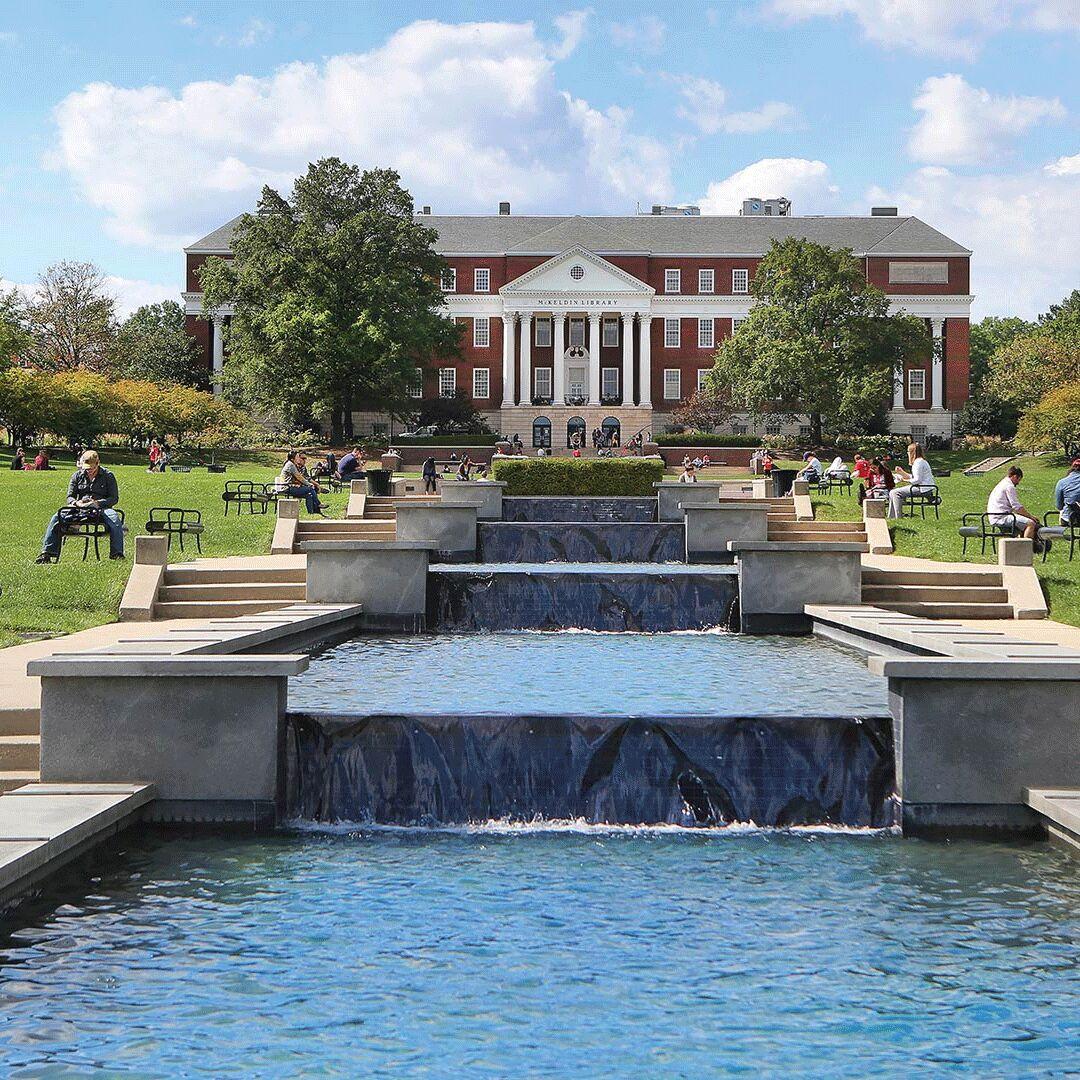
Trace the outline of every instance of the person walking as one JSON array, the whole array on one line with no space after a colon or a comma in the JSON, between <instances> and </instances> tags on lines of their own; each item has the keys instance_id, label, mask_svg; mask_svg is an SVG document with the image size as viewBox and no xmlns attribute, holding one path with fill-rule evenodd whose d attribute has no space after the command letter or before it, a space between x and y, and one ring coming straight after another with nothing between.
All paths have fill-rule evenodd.
<instances>
[{"instance_id":1,"label":"person walking","mask_svg":"<svg viewBox=\"0 0 1080 1080\"><path fill-rule=\"evenodd\" d=\"M94 450L87 450L80 456L76 473L70 478L65 508L54 514L49 523L43 541L42 550L36 560L39 565L59 561L62 542L61 522L66 516L78 521L80 510L87 519L102 520L108 530L110 541L110 559L124 559L124 541L123 522L114 509L118 501L118 485L113 473L101 467L99 456Z\"/></svg>"},{"instance_id":2,"label":"person walking","mask_svg":"<svg viewBox=\"0 0 1080 1080\"><path fill-rule=\"evenodd\" d=\"M425 494L435 494L437 491L437 468L435 456L431 453L424 461L422 467L422 476L424 483L424 490Z\"/></svg>"},{"instance_id":3,"label":"person walking","mask_svg":"<svg viewBox=\"0 0 1080 1080\"><path fill-rule=\"evenodd\" d=\"M902 480L908 480L907 484L892 489L889 495L889 517L895 519L902 516L904 503L910 495L926 493L934 488L935 483L931 467L925 457L921 444L913 441L907 448L910 474L897 469L896 474Z\"/></svg>"}]
</instances>

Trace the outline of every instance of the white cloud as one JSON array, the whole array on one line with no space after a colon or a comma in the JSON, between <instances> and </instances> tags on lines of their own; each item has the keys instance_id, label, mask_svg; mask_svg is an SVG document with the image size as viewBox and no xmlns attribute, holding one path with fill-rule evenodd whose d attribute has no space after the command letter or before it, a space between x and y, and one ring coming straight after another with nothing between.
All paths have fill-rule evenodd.
<instances>
[{"instance_id":1,"label":"white cloud","mask_svg":"<svg viewBox=\"0 0 1080 1080\"><path fill-rule=\"evenodd\" d=\"M976 164L987 160L996 154L1007 139L1018 136L1041 120L1064 118L1065 108L1058 99L995 95L984 89L973 87L956 73L926 79L912 105L923 114L911 132L909 150L914 159L937 164Z\"/></svg>"},{"instance_id":2,"label":"white cloud","mask_svg":"<svg viewBox=\"0 0 1080 1080\"><path fill-rule=\"evenodd\" d=\"M795 120L795 108L784 102L766 102L757 109L741 112L726 112L727 90L714 80L696 76L661 74L662 78L677 85L682 102L677 109L677 114L691 123L703 134L750 134L768 130L790 130Z\"/></svg>"},{"instance_id":3,"label":"white cloud","mask_svg":"<svg viewBox=\"0 0 1080 1080\"><path fill-rule=\"evenodd\" d=\"M275 30L273 24L257 17L251 17L244 26L237 39L237 44L241 47L251 47L269 40L273 37Z\"/></svg>"},{"instance_id":4,"label":"white cloud","mask_svg":"<svg viewBox=\"0 0 1080 1080\"><path fill-rule=\"evenodd\" d=\"M794 22L816 18L854 18L868 41L886 47L899 47L922 52L972 60L990 35L1014 28L1050 32L1080 30L1080 5L1074 0L763 0L762 12L766 17L779 16Z\"/></svg>"},{"instance_id":5,"label":"white cloud","mask_svg":"<svg viewBox=\"0 0 1080 1080\"><path fill-rule=\"evenodd\" d=\"M178 288L175 284L165 285L143 280L127 278L114 275L104 275L105 291L116 300L116 311L119 318L124 319L140 306L163 302L169 299L180 303L180 296ZM17 283L0 278L0 295L14 289L30 303L35 299L37 288L36 283Z\"/></svg>"},{"instance_id":6,"label":"white cloud","mask_svg":"<svg viewBox=\"0 0 1080 1080\"><path fill-rule=\"evenodd\" d=\"M1053 176L1080 176L1080 153L1072 156L1065 156L1061 157L1055 162L1047 164L1044 168L1044 172Z\"/></svg>"},{"instance_id":7,"label":"white cloud","mask_svg":"<svg viewBox=\"0 0 1080 1080\"><path fill-rule=\"evenodd\" d=\"M1040 170L1020 174L964 176L938 166L919 169L891 191L871 190L868 200L898 205L901 213L916 215L972 250L972 291L975 296L974 319L990 314L1032 317L1069 293L1080 279L1080 220L1075 211L1080 202L1080 172Z\"/></svg>"},{"instance_id":8,"label":"white cloud","mask_svg":"<svg viewBox=\"0 0 1080 1080\"><path fill-rule=\"evenodd\" d=\"M752 196L771 198L784 196L792 200L795 213L800 214L835 212L839 204L839 190L831 181L830 170L824 162L799 158L766 158L753 163L719 181L711 182L704 197L699 200L703 214L726 215L739 213L743 200Z\"/></svg>"},{"instance_id":9,"label":"white cloud","mask_svg":"<svg viewBox=\"0 0 1080 1080\"><path fill-rule=\"evenodd\" d=\"M584 37L589 17L592 13L590 9L572 11L558 16L553 21L562 39L548 50L551 57L556 60L562 60L568 57L577 49Z\"/></svg>"},{"instance_id":10,"label":"white cloud","mask_svg":"<svg viewBox=\"0 0 1080 1080\"><path fill-rule=\"evenodd\" d=\"M651 53L659 52L663 48L667 30L666 24L656 15L647 15L623 22L613 22L609 24L609 30L612 38L617 45L626 49Z\"/></svg>"},{"instance_id":11,"label":"white cloud","mask_svg":"<svg viewBox=\"0 0 1080 1080\"><path fill-rule=\"evenodd\" d=\"M537 211L626 211L632 200L670 200L670 152L661 142L633 133L628 112L614 107L602 113L558 90L554 61L531 24L483 23L454 25L425 21L408 25L371 52L331 57L320 64L292 62L267 77L240 75L228 82L191 82L175 92L154 85L130 90L107 83L92 83L65 98L54 111L59 137L50 163L68 172L81 195L106 213L107 232L121 240L173 251L253 205L264 182L286 190L308 162L330 153L363 166L394 166L418 200L445 211L491 210L503 198Z\"/></svg>"},{"instance_id":12,"label":"white cloud","mask_svg":"<svg viewBox=\"0 0 1080 1080\"><path fill-rule=\"evenodd\" d=\"M182 17L177 20L178 24L191 29L199 27L199 23L196 17L192 14L189 14Z\"/></svg>"}]
</instances>

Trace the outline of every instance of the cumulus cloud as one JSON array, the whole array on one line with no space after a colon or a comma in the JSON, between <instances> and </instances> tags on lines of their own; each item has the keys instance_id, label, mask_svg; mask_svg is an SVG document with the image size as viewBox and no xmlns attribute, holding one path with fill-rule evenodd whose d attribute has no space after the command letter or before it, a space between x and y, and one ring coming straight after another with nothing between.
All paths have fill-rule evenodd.
<instances>
[{"instance_id":1,"label":"cumulus cloud","mask_svg":"<svg viewBox=\"0 0 1080 1080\"><path fill-rule=\"evenodd\" d=\"M1080 176L1080 153L1072 156L1065 156L1061 157L1055 162L1050 163L1043 167L1045 172L1053 176Z\"/></svg>"},{"instance_id":2,"label":"cumulus cloud","mask_svg":"<svg viewBox=\"0 0 1080 1080\"><path fill-rule=\"evenodd\" d=\"M454 211L490 211L500 199L514 200L534 211L626 210L630 199L662 201L671 198L670 153L661 142L633 133L630 112L616 108L601 112L559 90L555 78L555 61L531 24L483 23L452 25L423 20L407 26L370 52L330 57L322 63L290 63L266 77L240 75L227 82L192 82L175 92L155 86L128 89L108 83L92 83L65 98L54 111L59 138L50 162L68 173L82 196L105 213L108 233L124 241L172 251L253 205L263 183L286 189L311 160L333 154L363 166L393 166L419 201ZM564 43L577 24L563 24Z\"/></svg>"},{"instance_id":3,"label":"cumulus cloud","mask_svg":"<svg viewBox=\"0 0 1080 1080\"><path fill-rule=\"evenodd\" d=\"M1046 32L1080 30L1080 7L1075 0L764 0L762 11L767 16L778 16L793 22L817 18L854 18L867 40L885 47L897 47L968 60L975 58L987 37L1010 28L1028 29Z\"/></svg>"},{"instance_id":4,"label":"cumulus cloud","mask_svg":"<svg viewBox=\"0 0 1080 1080\"><path fill-rule=\"evenodd\" d=\"M665 41L667 29L666 24L656 15L647 15L635 19L622 22L613 22L609 24L609 32L615 43L625 49L655 53L662 49Z\"/></svg>"},{"instance_id":5,"label":"cumulus cloud","mask_svg":"<svg viewBox=\"0 0 1080 1080\"><path fill-rule=\"evenodd\" d=\"M699 201L703 214L726 215L739 213L743 200L754 195L764 198L786 197L792 200L795 212L799 214L835 212L839 205L840 195L838 187L832 182L828 166L822 161L799 158L766 158L753 163L723 179L709 183L706 193Z\"/></svg>"},{"instance_id":6,"label":"cumulus cloud","mask_svg":"<svg viewBox=\"0 0 1080 1080\"><path fill-rule=\"evenodd\" d=\"M588 20L592 13L589 9L568 12L558 16L553 20L556 28L561 36L561 40L548 50L553 59L560 60L568 58L578 47L585 36Z\"/></svg>"},{"instance_id":7,"label":"cumulus cloud","mask_svg":"<svg viewBox=\"0 0 1080 1080\"><path fill-rule=\"evenodd\" d=\"M664 75L667 80L677 85L682 102L677 110L678 115L692 123L702 134L751 134L769 130L788 130L794 124L795 108L786 102L769 101L753 111L727 112L727 91L720 83L706 78L688 75Z\"/></svg>"},{"instance_id":8,"label":"cumulus cloud","mask_svg":"<svg viewBox=\"0 0 1080 1080\"><path fill-rule=\"evenodd\" d=\"M911 133L908 150L916 160L940 164L975 164L988 160L999 151L1004 142L1021 134L1040 121L1062 119L1066 110L1059 99L995 95L984 89L973 87L956 73L926 79L912 105L923 114Z\"/></svg>"}]
</instances>

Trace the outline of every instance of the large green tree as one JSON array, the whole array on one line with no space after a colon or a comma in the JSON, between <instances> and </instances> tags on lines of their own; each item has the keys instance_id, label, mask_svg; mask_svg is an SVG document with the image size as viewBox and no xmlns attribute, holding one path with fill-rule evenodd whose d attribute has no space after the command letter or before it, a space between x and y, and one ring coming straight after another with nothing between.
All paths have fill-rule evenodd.
<instances>
[{"instance_id":1,"label":"large green tree","mask_svg":"<svg viewBox=\"0 0 1080 1080\"><path fill-rule=\"evenodd\" d=\"M1017 317L988 316L970 326L970 382L973 393L981 388L988 374L992 357L1000 349L1010 344L1014 339L1035 329L1036 324Z\"/></svg>"},{"instance_id":2,"label":"large green tree","mask_svg":"<svg viewBox=\"0 0 1080 1080\"><path fill-rule=\"evenodd\" d=\"M361 170L332 157L310 165L287 198L266 186L255 213L242 216L233 236L233 260L209 259L200 273L207 314L231 303L234 312L227 342L226 392L244 402L271 411L295 426L329 412L335 442L351 436L351 410L361 406L400 415L416 411L408 392L415 383L415 367L459 350L459 329L439 311L445 301L439 284L444 262L433 249L436 233L415 216L412 199L392 169Z\"/></svg>"},{"instance_id":3,"label":"large green tree","mask_svg":"<svg viewBox=\"0 0 1080 1080\"><path fill-rule=\"evenodd\" d=\"M29 356L36 366L46 370L60 371L89 370L103 371L107 368L116 333L115 301L109 293L103 273L93 263L62 261L46 268L38 277L34 297L27 309L28 326L32 339Z\"/></svg>"},{"instance_id":4,"label":"large green tree","mask_svg":"<svg viewBox=\"0 0 1080 1080\"><path fill-rule=\"evenodd\" d=\"M116 339L111 366L112 371L122 378L165 383L189 384L195 380L196 360L196 342L186 330L184 309L174 301L141 306L121 325Z\"/></svg>"},{"instance_id":5,"label":"large green tree","mask_svg":"<svg viewBox=\"0 0 1080 1080\"><path fill-rule=\"evenodd\" d=\"M13 289L6 292L0 292L0 374L8 368L30 347L30 336L26 327L25 305L18 293Z\"/></svg>"},{"instance_id":6,"label":"large green tree","mask_svg":"<svg viewBox=\"0 0 1080 1080\"><path fill-rule=\"evenodd\" d=\"M750 291L756 301L740 331L721 344L708 383L756 418L809 416L815 442L820 441L824 424L835 430L865 431L891 397L895 372L902 361L931 345L924 322L909 316L890 314L888 297L867 282L862 265L849 250L832 249L801 239L791 238L774 244L758 265Z\"/></svg>"}]
</instances>

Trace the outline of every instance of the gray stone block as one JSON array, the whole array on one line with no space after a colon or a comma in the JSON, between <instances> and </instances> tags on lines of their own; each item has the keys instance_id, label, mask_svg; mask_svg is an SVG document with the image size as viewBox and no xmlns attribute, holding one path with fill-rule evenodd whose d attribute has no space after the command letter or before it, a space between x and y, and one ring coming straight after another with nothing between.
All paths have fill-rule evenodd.
<instances>
[{"instance_id":1,"label":"gray stone block","mask_svg":"<svg viewBox=\"0 0 1080 1080\"><path fill-rule=\"evenodd\" d=\"M477 507L470 505L459 506L426 503L412 506L400 502L396 508L396 537L398 541L411 542L427 541L431 543L437 551L448 553L452 556L471 553L475 557L476 541Z\"/></svg>"},{"instance_id":2,"label":"gray stone block","mask_svg":"<svg viewBox=\"0 0 1080 1080\"><path fill-rule=\"evenodd\" d=\"M500 521L502 517L502 496L507 483L496 481L459 481L447 479L439 485L442 503L447 506L471 506L476 508L478 521Z\"/></svg>"},{"instance_id":3,"label":"gray stone block","mask_svg":"<svg viewBox=\"0 0 1080 1080\"><path fill-rule=\"evenodd\" d=\"M766 501L722 502L715 506L680 503L685 513L686 556L687 562L731 562L734 556L727 546L730 541L763 541L767 539L769 505Z\"/></svg>"},{"instance_id":4,"label":"gray stone block","mask_svg":"<svg viewBox=\"0 0 1080 1080\"><path fill-rule=\"evenodd\" d=\"M664 481L653 484L657 492L658 506L658 520L662 522L682 522L684 518L683 507L693 505L715 505L719 503L723 484L716 482L706 482L684 483Z\"/></svg>"},{"instance_id":5,"label":"gray stone block","mask_svg":"<svg viewBox=\"0 0 1080 1080\"><path fill-rule=\"evenodd\" d=\"M422 542L334 541L312 541L302 545L307 557L307 599L312 602L353 603L362 605L367 620L376 616L422 616L426 609L427 575L429 559L434 543L426 540ZM475 509L455 507L471 514L475 534Z\"/></svg>"}]
</instances>

